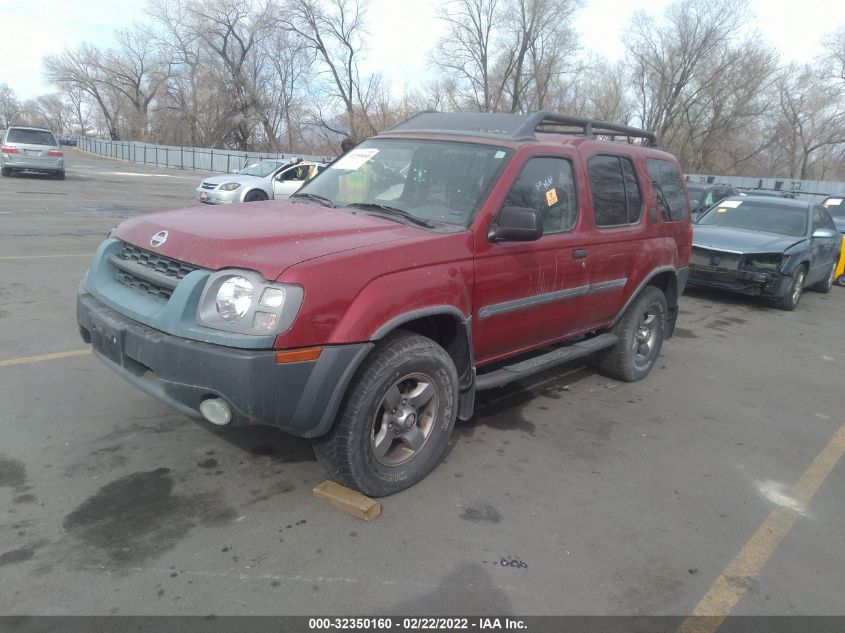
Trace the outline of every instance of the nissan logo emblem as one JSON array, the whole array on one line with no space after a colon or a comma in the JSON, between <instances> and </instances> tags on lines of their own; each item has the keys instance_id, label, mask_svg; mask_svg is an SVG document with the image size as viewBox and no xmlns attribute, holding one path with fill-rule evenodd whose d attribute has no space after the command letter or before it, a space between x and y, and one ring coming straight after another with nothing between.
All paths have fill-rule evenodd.
<instances>
[{"instance_id":1,"label":"nissan logo emblem","mask_svg":"<svg viewBox=\"0 0 845 633\"><path fill-rule=\"evenodd\" d=\"M154 248L160 247L161 245L165 243L168 237L168 231L161 231L152 236L150 240L150 245Z\"/></svg>"}]
</instances>

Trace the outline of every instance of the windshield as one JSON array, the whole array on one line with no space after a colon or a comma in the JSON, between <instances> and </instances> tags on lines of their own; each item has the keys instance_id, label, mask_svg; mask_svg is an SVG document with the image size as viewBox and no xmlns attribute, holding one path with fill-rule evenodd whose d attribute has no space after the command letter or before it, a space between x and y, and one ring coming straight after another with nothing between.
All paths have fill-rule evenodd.
<instances>
[{"instance_id":1,"label":"windshield","mask_svg":"<svg viewBox=\"0 0 845 633\"><path fill-rule=\"evenodd\" d=\"M370 205L370 212L379 213L373 205L392 208L422 221L464 226L468 224L512 152L499 147L467 143L420 140L375 138L365 141L337 160L300 190L298 194L310 194L324 198L339 206ZM387 214L391 209L382 209Z\"/></svg>"},{"instance_id":2,"label":"windshield","mask_svg":"<svg viewBox=\"0 0 845 633\"><path fill-rule=\"evenodd\" d=\"M239 172L240 174L245 175L261 177L267 177L283 165L283 163L275 161L256 161L246 164Z\"/></svg>"},{"instance_id":3,"label":"windshield","mask_svg":"<svg viewBox=\"0 0 845 633\"><path fill-rule=\"evenodd\" d=\"M753 230L798 237L804 236L806 231L808 212L806 206L793 206L779 205L776 201L766 202L751 201L734 198L729 198L718 203L699 219L698 224Z\"/></svg>"},{"instance_id":4,"label":"windshield","mask_svg":"<svg viewBox=\"0 0 845 633\"><path fill-rule=\"evenodd\" d=\"M51 132L42 130L18 129L12 128L8 133L7 142L11 142L25 144L54 146L57 145L55 138Z\"/></svg>"},{"instance_id":5,"label":"windshield","mask_svg":"<svg viewBox=\"0 0 845 633\"><path fill-rule=\"evenodd\" d=\"M841 197L833 197L825 200L823 205L831 216L838 219L845 219L845 198Z\"/></svg>"}]
</instances>

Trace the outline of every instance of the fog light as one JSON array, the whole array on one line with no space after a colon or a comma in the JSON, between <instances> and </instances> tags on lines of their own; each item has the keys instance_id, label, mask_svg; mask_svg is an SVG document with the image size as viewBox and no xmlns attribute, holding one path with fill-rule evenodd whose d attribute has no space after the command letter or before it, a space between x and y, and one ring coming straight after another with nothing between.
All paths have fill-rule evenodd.
<instances>
[{"instance_id":1,"label":"fog light","mask_svg":"<svg viewBox=\"0 0 845 633\"><path fill-rule=\"evenodd\" d=\"M259 311L256 311L254 315L253 325L253 329L259 331L271 331L276 325L278 318L277 314Z\"/></svg>"},{"instance_id":2,"label":"fog light","mask_svg":"<svg viewBox=\"0 0 845 633\"><path fill-rule=\"evenodd\" d=\"M231 422L232 417L232 413L231 409L226 401L220 398L210 398L203 401L200 405L200 411L204 418L213 424L222 426Z\"/></svg>"}]
</instances>

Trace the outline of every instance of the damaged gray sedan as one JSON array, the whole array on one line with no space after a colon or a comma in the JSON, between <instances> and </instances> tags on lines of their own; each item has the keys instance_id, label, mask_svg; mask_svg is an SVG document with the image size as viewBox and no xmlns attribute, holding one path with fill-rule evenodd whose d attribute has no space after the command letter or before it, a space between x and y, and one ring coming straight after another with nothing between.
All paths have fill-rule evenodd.
<instances>
[{"instance_id":1,"label":"damaged gray sedan","mask_svg":"<svg viewBox=\"0 0 845 633\"><path fill-rule=\"evenodd\" d=\"M689 268L689 283L751 295L773 298L778 308L794 311L806 286L825 294L831 289L842 243L840 236L828 212L820 205L811 202L749 195L731 197L721 201L700 218L693 227L693 245Z\"/></svg>"}]
</instances>

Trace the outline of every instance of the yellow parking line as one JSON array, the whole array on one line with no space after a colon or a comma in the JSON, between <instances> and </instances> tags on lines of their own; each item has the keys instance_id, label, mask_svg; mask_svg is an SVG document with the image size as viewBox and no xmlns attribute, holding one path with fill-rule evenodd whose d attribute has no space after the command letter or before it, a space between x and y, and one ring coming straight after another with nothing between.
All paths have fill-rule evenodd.
<instances>
[{"instance_id":1,"label":"yellow parking line","mask_svg":"<svg viewBox=\"0 0 845 633\"><path fill-rule=\"evenodd\" d=\"M758 574L782 540L792 528L799 515L796 509L781 506L772 511L763 523L705 594L692 613L679 627L678 633L714 633L746 592L752 579ZM845 452L845 424L843 424L792 488L790 494L800 505L806 505L813 497Z\"/></svg>"},{"instance_id":2,"label":"yellow parking line","mask_svg":"<svg viewBox=\"0 0 845 633\"><path fill-rule=\"evenodd\" d=\"M62 254L40 255L31 255L9 256L0 256L0 260L13 260L36 259L58 258L77 257L92 257L94 253L75 253L73 254Z\"/></svg>"},{"instance_id":3,"label":"yellow parking line","mask_svg":"<svg viewBox=\"0 0 845 633\"><path fill-rule=\"evenodd\" d=\"M0 360L0 367L4 367L22 364L27 364L36 362L60 359L86 355L90 353L90 348L82 349L46 354L15 358L4 360Z\"/></svg>"}]
</instances>

